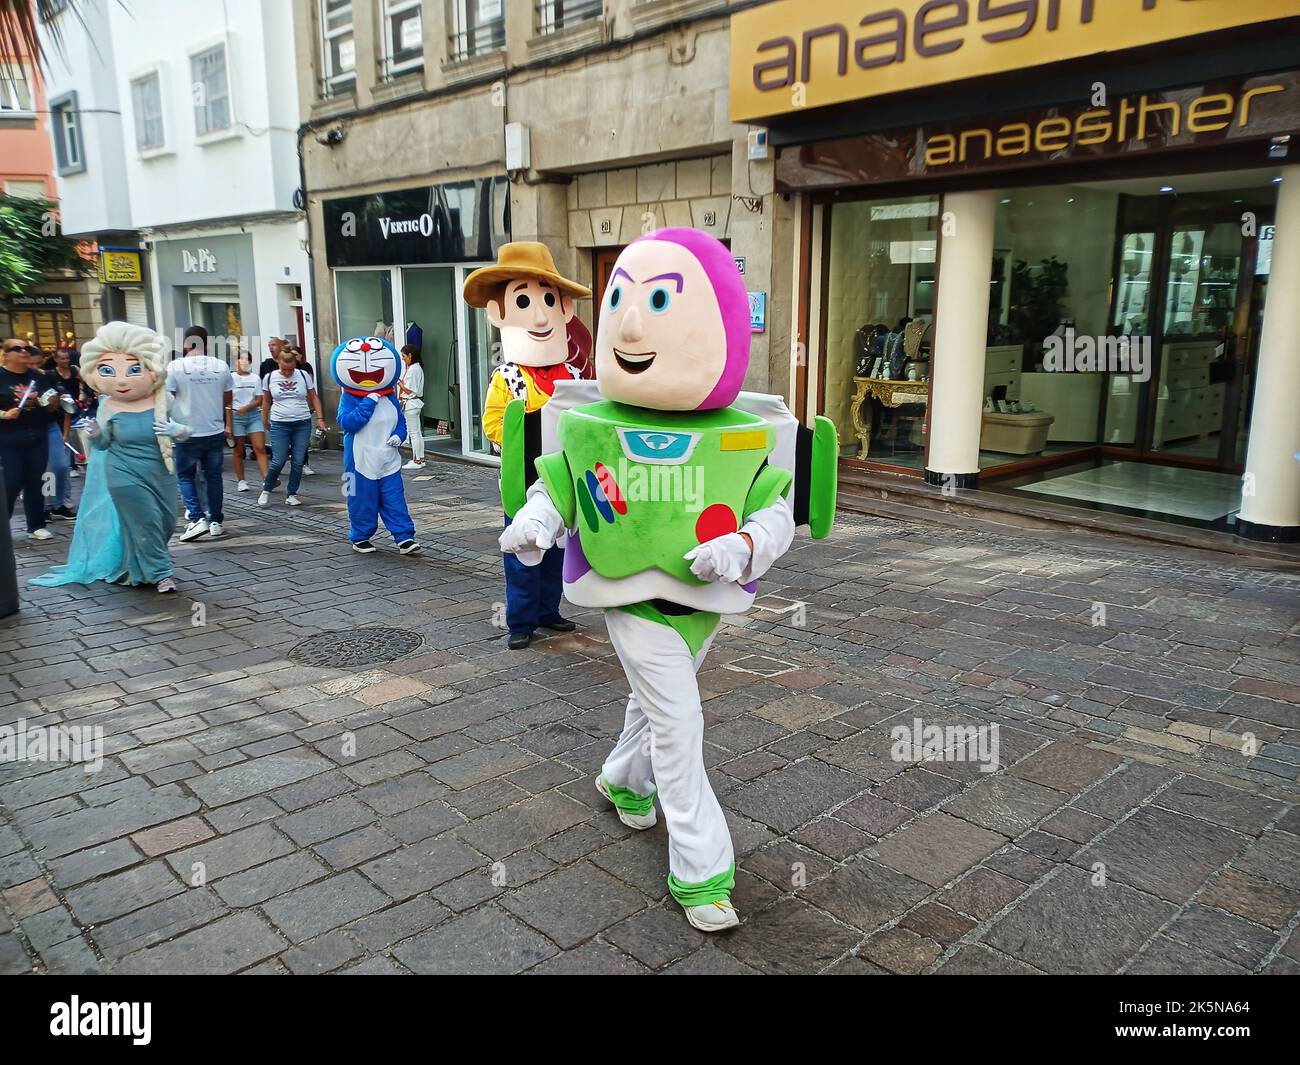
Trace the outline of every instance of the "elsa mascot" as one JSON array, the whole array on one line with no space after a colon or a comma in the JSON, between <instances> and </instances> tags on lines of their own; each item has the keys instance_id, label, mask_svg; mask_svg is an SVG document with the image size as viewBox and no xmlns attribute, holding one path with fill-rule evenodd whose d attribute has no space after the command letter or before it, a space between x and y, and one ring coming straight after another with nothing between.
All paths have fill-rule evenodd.
<instances>
[{"instance_id":1,"label":"elsa mascot","mask_svg":"<svg viewBox=\"0 0 1300 1065\"><path fill-rule=\"evenodd\" d=\"M407 438L406 424L395 389L403 365L394 347L385 340L374 336L346 340L335 349L330 363L332 375L342 389L337 419L344 436L344 482L350 522L349 537L353 551L365 554L377 551L372 541L381 518L403 556L420 551L402 483L400 446Z\"/></svg>"},{"instance_id":2,"label":"elsa mascot","mask_svg":"<svg viewBox=\"0 0 1300 1065\"><path fill-rule=\"evenodd\" d=\"M80 428L88 441L89 465L67 562L32 580L35 585L89 584L99 581L129 585L154 585L160 594L177 590L168 543L174 531L177 512L177 485L172 454L174 441L188 438L189 428L168 418L165 378L169 349L164 337L144 327L117 321L104 324L82 349L80 371L84 383L102 396L96 419Z\"/></svg>"}]
</instances>

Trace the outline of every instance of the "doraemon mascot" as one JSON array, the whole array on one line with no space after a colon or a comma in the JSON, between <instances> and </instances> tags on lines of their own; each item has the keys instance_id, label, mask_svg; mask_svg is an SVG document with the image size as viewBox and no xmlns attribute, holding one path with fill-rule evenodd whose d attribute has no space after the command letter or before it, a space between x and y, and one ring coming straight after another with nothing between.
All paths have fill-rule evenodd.
<instances>
[{"instance_id":1,"label":"doraemon mascot","mask_svg":"<svg viewBox=\"0 0 1300 1065\"><path fill-rule=\"evenodd\" d=\"M395 393L402 366L398 353L388 341L372 336L346 340L335 349L330 364L332 375L342 389L337 418L344 435L344 479L350 522L349 536L354 552L371 554L377 550L371 540L381 519L404 556L420 550L404 493L399 446L407 439L405 420Z\"/></svg>"}]
</instances>

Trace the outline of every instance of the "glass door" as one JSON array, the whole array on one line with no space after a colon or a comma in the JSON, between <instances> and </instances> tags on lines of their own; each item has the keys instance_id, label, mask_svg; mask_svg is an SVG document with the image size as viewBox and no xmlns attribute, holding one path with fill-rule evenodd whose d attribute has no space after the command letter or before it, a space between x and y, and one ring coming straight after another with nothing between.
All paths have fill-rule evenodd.
<instances>
[{"instance_id":1,"label":"glass door","mask_svg":"<svg viewBox=\"0 0 1300 1065\"><path fill-rule=\"evenodd\" d=\"M402 268L401 275L403 328L394 342L399 348L419 330L421 362L425 379L422 417L426 438L432 448L461 451L460 380L456 314L456 269L452 267L429 267L425 268Z\"/></svg>"},{"instance_id":2,"label":"glass door","mask_svg":"<svg viewBox=\"0 0 1300 1065\"><path fill-rule=\"evenodd\" d=\"M459 338L460 379L466 384L460 395L462 453L466 456L495 462L490 443L483 432L482 421L483 405L492 371L500 359L499 333L488 321L484 309L471 307L459 300L462 327ZM464 278L477 266L469 265L457 269L456 286L458 292L463 291Z\"/></svg>"}]
</instances>

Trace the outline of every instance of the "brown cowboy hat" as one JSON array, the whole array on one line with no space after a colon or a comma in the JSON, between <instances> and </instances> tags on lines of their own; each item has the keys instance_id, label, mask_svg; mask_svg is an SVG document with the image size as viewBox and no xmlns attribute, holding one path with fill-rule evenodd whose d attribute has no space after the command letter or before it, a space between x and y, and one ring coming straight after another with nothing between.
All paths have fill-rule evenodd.
<instances>
[{"instance_id":1,"label":"brown cowboy hat","mask_svg":"<svg viewBox=\"0 0 1300 1065\"><path fill-rule=\"evenodd\" d=\"M558 273L551 253L545 244L538 242L519 241L505 244L499 250L497 265L476 269L465 280L463 291L464 299L470 306L481 308L485 306L489 297L500 283L520 278L530 278L550 283L560 291L576 297L591 297L590 289L565 278Z\"/></svg>"}]
</instances>

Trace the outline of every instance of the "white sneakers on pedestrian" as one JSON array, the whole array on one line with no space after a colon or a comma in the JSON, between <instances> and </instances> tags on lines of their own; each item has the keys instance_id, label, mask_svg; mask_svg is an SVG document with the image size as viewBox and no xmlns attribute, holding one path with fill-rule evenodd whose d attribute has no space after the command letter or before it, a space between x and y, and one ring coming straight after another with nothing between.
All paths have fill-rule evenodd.
<instances>
[{"instance_id":1,"label":"white sneakers on pedestrian","mask_svg":"<svg viewBox=\"0 0 1300 1065\"><path fill-rule=\"evenodd\" d=\"M285 502L287 506L297 506L301 505L300 499L295 495L290 495L286 497Z\"/></svg>"},{"instance_id":2,"label":"white sneakers on pedestrian","mask_svg":"<svg viewBox=\"0 0 1300 1065\"><path fill-rule=\"evenodd\" d=\"M411 460L403 465L402 469L415 470L424 469L425 463L421 462L416 462L415 460Z\"/></svg>"},{"instance_id":3,"label":"white sneakers on pedestrian","mask_svg":"<svg viewBox=\"0 0 1300 1065\"><path fill-rule=\"evenodd\" d=\"M185 530L179 537L179 542L189 542L209 532L210 524L207 518L201 518L188 524Z\"/></svg>"},{"instance_id":4,"label":"white sneakers on pedestrian","mask_svg":"<svg viewBox=\"0 0 1300 1065\"><path fill-rule=\"evenodd\" d=\"M264 490L260 494L257 501L257 505L260 507L266 507L269 503L270 497L268 492Z\"/></svg>"},{"instance_id":5,"label":"white sneakers on pedestrian","mask_svg":"<svg viewBox=\"0 0 1300 1065\"><path fill-rule=\"evenodd\" d=\"M170 594L176 592L177 586L175 579L172 577L168 577L157 583L156 590L159 594Z\"/></svg>"},{"instance_id":6,"label":"white sneakers on pedestrian","mask_svg":"<svg viewBox=\"0 0 1300 1065\"><path fill-rule=\"evenodd\" d=\"M714 932L736 927L739 923L738 911L728 900L722 900L708 904L684 907L688 922L697 929L703 932Z\"/></svg>"},{"instance_id":7,"label":"white sneakers on pedestrian","mask_svg":"<svg viewBox=\"0 0 1300 1065\"><path fill-rule=\"evenodd\" d=\"M315 471L308 465L304 465L302 469L303 475L310 476L315 476Z\"/></svg>"},{"instance_id":8,"label":"white sneakers on pedestrian","mask_svg":"<svg viewBox=\"0 0 1300 1065\"><path fill-rule=\"evenodd\" d=\"M213 521L209 524L208 534L209 538L219 538L224 535L224 529L222 523Z\"/></svg>"},{"instance_id":9,"label":"white sneakers on pedestrian","mask_svg":"<svg viewBox=\"0 0 1300 1065\"><path fill-rule=\"evenodd\" d=\"M42 527L33 531L28 534L29 539L41 541L52 539L54 535L46 528Z\"/></svg>"},{"instance_id":10,"label":"white sneakers on pedestrian","mask_svg":"<svg viewBox=\"0 0 1300 1065\"><path fill-rule=\"evenodd\" d=\"M630 813L623 810L615 804L615 808L620 820L627 826L640 831L652 828L657 822L657 817L653 805L647 814L642 815ZM612 803L614 802L602 773L597 776L595 783L596 789L608 800Z\"/></svg>"},{"instance_id":11,"label":"white sneakers on pedestrian","mask_svg":"<svg viewBox=\"0 0 1300 1065\"><path fill-rule=\"evenodd\" d=\"M236 492L247 492L249 488L247 481L240 479L237 484Z\"/></svg>"}]
</instances>

